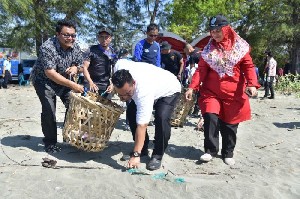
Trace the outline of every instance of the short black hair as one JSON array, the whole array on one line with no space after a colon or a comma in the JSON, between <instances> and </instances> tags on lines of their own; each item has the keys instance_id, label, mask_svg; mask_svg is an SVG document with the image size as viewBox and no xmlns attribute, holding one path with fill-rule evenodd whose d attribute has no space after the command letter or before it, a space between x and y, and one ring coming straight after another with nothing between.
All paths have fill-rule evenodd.
<instances>
[{"instance_id":1,"label":"short black hair","mask_svg":"<svg viewBox=\"0 0 300 199\"><path fill-rule=\"evenodd\" d=\"M74 21L72 20L63 19L63 20L58 21L56 27L56 32L59 33L60 33L63 27L65 26L74 28L76 32L76 25Z\"/></svg>"},{"instance_id":2,"label":"short black hair","mask_svg":"<svg viewBox=\"0 0 300 199\"><path fill-rule=\"evenodd\" d=\"M272 52L270 50L266 50L265 53L267 56L272 57L273 57Z\"/></svg>"},{"instance_id":3,"label":"short black hair","mask_svg":"<svg viewBox=\"0 0 300 199\"><path fill-rule=\"evenodd\" d=\"M133 82L133 79L131 74L130 74L128 70L122 69L117 71L113 74L112 78L112 82L114 86L118 88L122 88L125 84L126 83L130 84L131 86Z\"/></svg>"},{"instance_id":4,"label":"short black hair","mask_svg":"<svg viewBox=\"0 0 300 199\"><path fill-rule=\"evenodd\" d=\"M159 28L158 25L154 23L150 23L147 27L147 32L150 32L152 30L156 30L156 28L159 32Z\"/></svg>"}]
</instances>

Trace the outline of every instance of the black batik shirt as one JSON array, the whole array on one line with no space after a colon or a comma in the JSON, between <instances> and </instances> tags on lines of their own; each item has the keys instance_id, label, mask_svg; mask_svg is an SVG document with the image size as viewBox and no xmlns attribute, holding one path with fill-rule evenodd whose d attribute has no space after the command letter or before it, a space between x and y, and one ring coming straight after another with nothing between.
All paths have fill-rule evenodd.
<instances>
[{"instance_id":1,"label":"black batik shirt","mask_svg":"<svg viewBox=\"0 0 300 199\"><path fill-rule=\"evenodd\" d=\"M32 70L31 77L33 84L38 81L40 83L53 85L60 86L55 83L46 76L45 71L47 69L55 69L58 73L67 78L67 76L65 72L67 68L71 66L73 63L77 63L78 65L82 65L83 59L82 53L80 48L78 44L74 43L73 47L66 50L63 49L60 44L58 38L54 37L49 39L41 45L38 58Z\"/></svg>"}]
</instances>

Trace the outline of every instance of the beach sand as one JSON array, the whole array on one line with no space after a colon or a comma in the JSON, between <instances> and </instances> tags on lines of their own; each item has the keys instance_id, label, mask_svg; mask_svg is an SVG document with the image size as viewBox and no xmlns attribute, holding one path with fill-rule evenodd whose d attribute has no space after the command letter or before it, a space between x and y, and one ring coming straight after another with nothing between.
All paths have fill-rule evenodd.
<instances>
[{"instance_id":1,"label":"beach sand","mask_svg":"<svg viewBox=\"0 0 300 199\"><path fill-rule=\"evenodd\" d=\"M10 85L9 89L0 89L0 136L1 140L0 157L0 198L127 198L133 199L150 198L269 198L300 198L300 99L292 95L288 96L277 94L274 100L251 99L252 115L252 120L240 124L237 137L237 144L234 157L237 163L233 166L225 165L221 158L215 158L212 162L203 164L199 160L200 155L203 154L203 132L195 130L197 119L189 117L183 128L172 128L172 135L163 162L162 168L156 171L148 171L144 168L150 157L141 158L140 173L131 173L125 170L126 161L120 161L122 155L130 152L133 146L132 135L125 127L125 114L122 115L113 132L107 148L101 152L84 152L62 142L62 126L65 110L60 100L58 100L57 114L58 128L58 141L63 150L59 153L49 154L43 151L42 134L40 122L41 104L32 86L24 86ZM56 160L58 168L44 168L41 163L45 157ZM151 141L154 135L154 126L148 128ZM259 96L263 96L263 91L259 91ZM152 141L149 149L153 148Z\"/></svg>"}]
</instances>

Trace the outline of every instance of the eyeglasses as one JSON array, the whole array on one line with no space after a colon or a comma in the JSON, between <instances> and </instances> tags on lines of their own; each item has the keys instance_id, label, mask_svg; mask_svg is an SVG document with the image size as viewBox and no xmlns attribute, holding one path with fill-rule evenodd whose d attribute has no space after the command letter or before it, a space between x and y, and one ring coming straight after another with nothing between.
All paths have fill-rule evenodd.
<instances>
[{"instance_id":1,"label":"eyeglasses","mask_svg":"<svg viewBox=\"0 0 300 199\"><path fill-rule=\"evenodd\" d=\"M101 39L106 40L110 38L112 37L108 35L106 36L101 36L103 35L100 36L99 34L98 38Z\"/></svg>"},{"instance_id":2,"label":"eyeglasses","mask_svg":"<svg viewBox=\"0 0 300 199\"><path fill-rule=\"evenodd\" d=\"M127 96L132 96L132 94L133 90L129 90L129 91L122 95L118 93L117 92L117 96L119 96L121 98Z\"/></svg>"},{"instance_id":3,"label":"eyeglasses","mask_svg":"<svg viewBox=\"0 0 300 199\"><path fill-rule=\"evenodd\" d=\"M153 34L149 35L149 37L158 37L158 35L151 35Z\"/></svg>"},{"instance_id":4,"label":"eyeglasses","mask_svg":"<svg viewBox=\"0 0 300 199\"><path fill-rule=\"evenodd\" d=\"M75 34L66 34L60 33L63 37L67 39L67 38L71 38L70 37L74 39L74 37L75 39L77 35Z\"/></svg>"}]
</instances>

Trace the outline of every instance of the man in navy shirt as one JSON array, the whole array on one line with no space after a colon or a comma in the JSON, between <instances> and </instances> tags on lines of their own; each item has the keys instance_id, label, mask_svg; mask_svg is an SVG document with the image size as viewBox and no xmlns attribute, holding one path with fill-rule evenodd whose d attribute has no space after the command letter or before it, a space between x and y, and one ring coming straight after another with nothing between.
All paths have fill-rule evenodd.
<instances>
[{"instance_id":1,"label":"man in navy shirt","mask_svg":"<svg viewBox=\"0 0 300 199\"><path fill-rule=\"evenodd\" d=\"M135 47L134 56L134 61L140 62L144 62L155 65L155 66L160 67L161 67L161 61L160 48L159 44L155 41L158 36L158 33L159 29L157 24L151 23L147 28L147 38L144 39L138 42Z\"/></svg>"},{"instance_id":2,"label":"man in navy shirt","mask_svg":"<svg viewBox=\"0 0 300 199\"><path fill-rule=\"evenodd\" d=\"M182 74L184 65L183 58L181 54L177 51L173 50L171 50L171 46L167 41L163 41L161 44L160 49L161 47L161 60L162 68L171 72L172 73L181 81Z\"/></svg>"},{"instance_id":3,"label":"man in navy shirt","mask_svg":"<svg viewBox=\"0 0 300 199\"><path fill-rule=\"evenodd\" d=\"M103 27L99 29L97 36L99 44L91 46L87 53L87 57L84 57L83 68L83 72L86 79L85 86L88 87L92 91L96 91L105 98L110 99L112 98L112 86L110 85L110 81L112 70L113 65L115 57L116 57L114 51L110 45L112 40L112 32L108 27Z\"/></svg>"}]
</instances>

